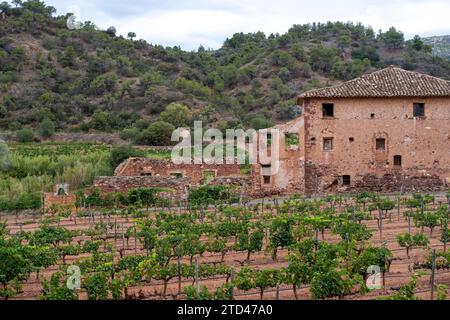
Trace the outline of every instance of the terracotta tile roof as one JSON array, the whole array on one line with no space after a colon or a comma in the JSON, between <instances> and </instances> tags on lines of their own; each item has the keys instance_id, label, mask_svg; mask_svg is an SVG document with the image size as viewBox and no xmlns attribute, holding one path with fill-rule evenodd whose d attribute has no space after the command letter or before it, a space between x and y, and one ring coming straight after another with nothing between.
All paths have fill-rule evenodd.
<instances>
[{"instance_id":1,"label":"terracotta tile roof","mask_svg":"<svg viewBox=\"0 0 450 320\"><path fill-rule=\"evenodd\" d=\"M390 67L368 74L333 87L317 89L306 92L299 96L299 98L334 98L367 97L437 97L450 96L450 82L442 79L416 72L407 71L391 65Z\"/></svg>"}]
</instances>

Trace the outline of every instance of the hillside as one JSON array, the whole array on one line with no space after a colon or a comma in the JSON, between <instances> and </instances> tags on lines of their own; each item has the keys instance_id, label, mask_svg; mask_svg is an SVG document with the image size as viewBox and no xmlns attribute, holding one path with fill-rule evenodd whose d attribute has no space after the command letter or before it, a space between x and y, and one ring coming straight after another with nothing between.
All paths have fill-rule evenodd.
<instances>
[{"instance_id":1,"label":"hillside","mask_svg":"<svg viewBox=\"0 0 450 320\"><path fill-rule=\"evenodd\" d=\"M450 58L450 35L446 35L448 36L437 36L433 37L423 38L423 42L429 45L433 48L433 54L446 58Z\"/></svg>"},{"instance_id":2,"label":"hillside","mask_svg":"<svg viewBox=\"0 0 450 320\"><path fill-rule=\"evenodd\" d=\"M126 39L116 35L113 26L106 31L98 30L93 23L87 22L78 30L69 30L66 26L67 16L54 16L55 9L39 1L25 1L18 9L1 3L0 10L5 13L0 19L0 130L15 131L25 127L33 129L22 140L27 140L33 135L48 137L56 131L120 132L122 137L141 144L164 144L174 126L191 124L193 120L203 120L220 128L233 127L264 127L296 117L295 97L300 93L313 88L331 85L392 64L445 78L450 76L450 62L445 59L433 56L429 49L419 38L405 43L402 33L393 28L377 35L372 29L359 24L337 22L324 24L295 25L285 34L236 34L226 40L219 50L206 50L201 47L196 52L186 52L177 47L169 48L150 44L142 40ZM166 112L162 112L173 102L183 105L174 105Z\"/></svg>"}]
</instances>

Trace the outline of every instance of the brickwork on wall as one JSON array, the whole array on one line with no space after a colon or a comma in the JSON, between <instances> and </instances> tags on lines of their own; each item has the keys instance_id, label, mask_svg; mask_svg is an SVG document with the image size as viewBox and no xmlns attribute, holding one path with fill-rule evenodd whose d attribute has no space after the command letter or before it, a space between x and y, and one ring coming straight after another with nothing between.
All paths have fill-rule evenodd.
<instances>
[{"instance_id":1,"label":"brickwork on wall","mask_svg":"<svg viewBox=\"0 0 450 320\"><path fill-rule=\"evenodd\" d=\"M425 99L407 98L360 98L356 99L313 99L305 101L305 129L308 141L306 145L305 154L307 164L305 168L305 190L310 194L319 190L325 192L332 192L350 190L368 190L389 192L398 191L400 187L397 177L406 176L405 181L406 188L414 191L441 190L446 189L446 182L450 177L450 108L450 98L429 98ZM425 103L426 116L422 118L413 118L413 106L415 102ZM334 118L323 118L321 111L323 103L334 103ZM333 137L333 150L328 151L324 150L324 138ZM377 150L376 139L385 139L385 149ZM342 178L345 174L351 177L351 185L342 186ZM394 156L401 156L401 167L394 164Z\"/></svg>"},{"instance_id":2,"label":"brickwork on wall","mask_svg":"<svg viewBox=\"0 0 450 320\"><path fill-rule=\"evenodd\" d=\"M145 188L161 188L165 190L158 194L162 197L177 200L183 200L187 198L187 194L189 182L189 179L183 178L162 177L152 176L114 176L112 177L96 177L92 185L89 189L88 192L94 188L98 188L105 193L120 192L124 193L132 189Z\"/></svg>"},{"instance_id":3,"label":"brickwork on wall","mask_svg":"<svg viewBox=\"0 0 450 320\"><path fill-rule=\"evenodd\" d=\"M76 211L75 203L76 205L76 195L74 194L60 195L56 195L53 193L44 193L43 196L43 208L44 212L48 213L51 206L53 205L66 207L70 207L72 211Z\"/></svg>"},{"instance_id":4,"label":"brickwork on wall","mask_svg":"<svg viewBox=\"0 0 450 320\"><path fill-rule=\"evenodd\" d=\"M240 166L236 164L175 164L170 161L148 159L146 158L129 158L115 170L115 176L155 176L168 177L179 174L189 179L192 185L197 185L201 183L204 178L205 172L213 172L216 177L240 175Z\"/></svg>"}]
</instances>

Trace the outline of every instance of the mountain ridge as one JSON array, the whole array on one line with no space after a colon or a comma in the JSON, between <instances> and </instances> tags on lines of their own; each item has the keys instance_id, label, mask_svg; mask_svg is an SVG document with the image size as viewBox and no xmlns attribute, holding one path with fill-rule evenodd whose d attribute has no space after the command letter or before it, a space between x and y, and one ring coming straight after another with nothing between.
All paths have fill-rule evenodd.
<instances>
[{"instance_id":1,"label":"mountain ridge","mask_svg":"<svg viewBox=\"0 0 450 320\"><path fill-rule=\"evenodd\" d=\"M69 30L65 24L70 14L54 17L54 9L37 0L23 1L22 6L3 8L5 14L0 23L0 130L16 131L27 127L43 136L44 119L48 128L53 123L55 131L119 132L123 138L139 144L157 144L164 141L172 128L181 125L191 125L193 120L201 120L220 129L240 127L262 128L292 119L297 115L296 96L308 90L340 83L381 68L392 65L448 79L450 74L450 61L432 54L430 45L418 37L405 42L404 34L394 28L376 34L374 30L359 23L328 22L292 26L287 33L266 35L261 32L247 34L238 33L226 39L222 47L216 50L207 50L202 47L192 52L183 51L178 47L165 47L149 44L142 40L134 40L134 33L130 32L129 39L116 35L114 27L99 31L92 22L85 22L79 30Z\"/></svg>"}]
</instances>

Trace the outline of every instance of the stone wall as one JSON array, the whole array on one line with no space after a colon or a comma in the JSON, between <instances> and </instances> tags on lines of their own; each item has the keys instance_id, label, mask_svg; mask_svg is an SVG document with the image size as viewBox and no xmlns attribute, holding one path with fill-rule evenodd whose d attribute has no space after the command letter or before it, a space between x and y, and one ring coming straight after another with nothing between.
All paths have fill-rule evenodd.
<instances>
[{"instance_id":1,"label":"stone wall","mask_svg":"<svg viewBox=\"0 0 450 320\"><path fill-rule=\"evenodd\" d=\"M179 175L185 178L189 179L189 183L193 185L197 185L201 184L206 172L212 172L215 177L230 176L240 175L240 166L236 164L175 164L171 161L147 159L148 158L130 158L120 165L118 167L115 171L115 176L144 176L167 177Z\"/></svg>"},{"instance_id":2,"label":"stone wall","mask_svg":"<svg viewBox=\"0 0 450 320\"><path fill-rule=\"evenodd\" d=\"M105 177L96 177L92 185L87 192L91 191L94 188L99 188L104 193L120 192L125 193L132 189L145 188L161 188L165 190L157 194L164 198L168 198L174 200L183 200L187 199L188 191L189 179L183 178L179 179L170 177L146 176L113 176L111 177L107 176Z\"/></svg>"},{"instance_id":3,"label":"stone wall","mask_svg":"<svg viewBox=\"0 0 450 320\"><path fill-rule=\"evenodd\" d=\"M45 213L48 213L51 206L54 205L59 206L70 207L72 211L76 210L75 204L76 206L76 195L74 194L60 195L56 195L53 193L44 193L43 196L43 209Z\"/></svg>"}]
</instances>

